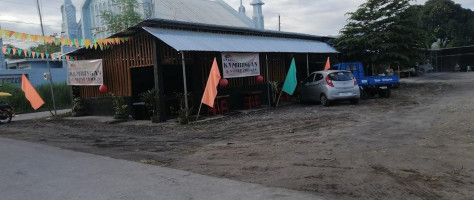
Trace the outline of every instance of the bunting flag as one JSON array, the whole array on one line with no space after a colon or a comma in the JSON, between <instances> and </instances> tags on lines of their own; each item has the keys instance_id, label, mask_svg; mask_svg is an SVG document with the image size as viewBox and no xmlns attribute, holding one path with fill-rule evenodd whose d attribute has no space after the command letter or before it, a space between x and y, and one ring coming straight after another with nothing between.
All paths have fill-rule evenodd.
<instances>
[{"instance_id":1,"label":"bunting flag","mask_svg":"<svg viewBox=\"0 0 474 200\"><path fill-rule=\"evenodd\" d=\"M326 71L330 69L330 59L328 56L326 64L324 68L324 71Z\"/></svg>"},{"instance_id":2,"label":"bunting flag","mask_svg":"<svg viewBox=\"0 0 474 200\"><path fill-rule=\"evenodd\" d=\"M100 39L95 39L97 40L89 39L67 38L59 38L36 35L18 32L8 30L0 29L0 38L5 39L15 39L25 41L38 42L42 42L46 44L53 44L59 46L69 46L71 47L93 49L91 48L97 49L97 46L104 46L99 49L108 49L108 45L118 45L129 41L132 37L123 37Z\"/></svg>"},{"instance_id":3,"label":"bunting flag","mask_svg":"<svg viewBox=\"0 0 474 200\"><path fill-rule=\"evenodd\" d=\"M7 47L5 46L3 46L2 49L3 54L7 54Z\"/></svg>"},{"instance_id":4,"label":"bunting flag","mask_svg":"<svg viewBox=\"0 0 474 200\"><path fill-rule=\"evenodd\" d=\"M25 96L29 101L32 107L36 110L44 104L44 102L40 95L37 92L26 77L25 74L22 74L22 85L21 87L23 91L25 94Z\"/></svg>"},{"instance_id":5,"label":"bunting flag","mask_svg":"<svg viewBox=\"0 0 474 200\"><path fill-rule=\"evenodd\" d=\"M214 58L214 59L209 76L204 93L201 102L211 107L212 109L214 106L214 101L217 95L217 85L218 85L221 78L220 72L217 63L216 58Z\"/></svg>"}]
</instances>

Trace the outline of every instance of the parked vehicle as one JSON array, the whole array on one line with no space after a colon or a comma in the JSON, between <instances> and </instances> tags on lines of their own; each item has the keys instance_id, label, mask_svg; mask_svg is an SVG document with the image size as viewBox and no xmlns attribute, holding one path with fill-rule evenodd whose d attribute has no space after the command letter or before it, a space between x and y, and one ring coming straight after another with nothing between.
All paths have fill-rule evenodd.
<instances>
[{"instance_id":1,"label":"parked vehicle","mask_svg":"<svg viewBox=\"0 0 474 200\"><path fill-rule=\"evenodd\" d=\"M342 63L334 65L330 68L333 70L346 70L352 72L352 73L356 79L360 89L360 95L362 99L366 99L368 96L372 96L377 94L381 97L388 98L391 94L390 89L394 87L398 87L399 83L399 78L395 75L373 76L365 76L364 67L363 69L362 63L358 62L353 62L351 63Z\"/></svg>"},{"instance_id":2,"label":"parked vehicle","mask_svg":"<svg viewBox=\"0 0 474 200\"><path fill-rule=\"evenodd\" d=\"M5 102L0 101L0 124L2 123L6 123L10 122L14 114L14 110L12 106Z\"/></svg>"},{"instance_id":3,"label":"parked vehicle","mask_svg":"<svg viewBox=\"0 0 474 200\"><path fill-rule=\"evenodd\" d=\"M14 114L14 111L12 106L5 102L1 101L0 102L0 124L2 123L6 123L10 122ZM0 98L13 96L10 93L0 92ZM2 87L1 84L0 87Z\"/></svg>"},{"instance_id":4,"label":"parked vehicle","mask_svg":"<svg viewBox=\"0 0 474 200\"><path fill-rule=\"evenodd\" d=\"M429 64L425 64L418 66L418 72L422 74L425 73L429 73L434 71L434 67L431 64L427 63Z\"/></svg>"},{"instance_id":5,"label":"parked vehicle","mask_svg":"<svg viewBox=\"0 0 474 200\"><path fill-rule=\"evenodd\" d=\"M317 71L310 74L305 80L301 81L297 88L297 99L299 103L310 101L319 101L324 106L330 106L333 101L344 100L350 100L351 104L356 104L359 102L360 94L359 87L357 82L355 78L350 71L340 70L330 70L326 71Z\"/></svg>"}]
</instances>

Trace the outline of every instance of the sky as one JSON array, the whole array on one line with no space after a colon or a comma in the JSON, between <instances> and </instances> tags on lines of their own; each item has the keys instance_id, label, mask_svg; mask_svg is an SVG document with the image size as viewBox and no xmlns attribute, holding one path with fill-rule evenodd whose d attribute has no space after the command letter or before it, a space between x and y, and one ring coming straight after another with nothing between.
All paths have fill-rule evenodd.
<instances>
[{"instance_id":1,"label":"sky","mask_svg":"<svg viewBox=\"0 0 474 200\"><path fill-rule=\"evenodd\" d=\"M281 15L281 30L288 32L306 33L306 34L326 36L333 36L337 35L347 22L348 17L346 13L355 11L365 0L263 0L264 4L263 9L265 20L265 28L271 30L278 30L278 16ZM39 24L39 18L36 6L36 0L0 0L0 5L2 5L2 12L0 12L0 24L2 29L9 30L31 34L41 34L41 28ZM60 7L65 0L39 0L43 14L43 21L45 25L45 34L50 35L55 33L60 34L61 30L61 16ZM468 8L474 10L474 0L453 0L464 8ZM251 0L242 0L248 14L251 18L252 11ZM240 0L223 0L237 10L240 4ZM5 43L11 43L20 47L28 44L18 41L9 40ZM71 0L78 10L84 0ZM420 0L413 2L417 4L422 4L427 0Z\"/></svg>"}]
</instances>

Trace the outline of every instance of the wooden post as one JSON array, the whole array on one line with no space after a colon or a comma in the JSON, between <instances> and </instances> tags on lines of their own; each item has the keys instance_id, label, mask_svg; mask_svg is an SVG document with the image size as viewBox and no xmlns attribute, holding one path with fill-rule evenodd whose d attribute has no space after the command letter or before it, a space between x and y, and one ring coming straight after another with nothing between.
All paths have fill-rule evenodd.
<instances>
[{"instance_id":1,"label":"wooden post","mask_svg":"<svg viewBox=\"0 0 474 200\"><path fill-rule=\"evenodd\" d=\"M266 53L266 76L267 81L266 85L267 83L268 98L267 97L268 101L268 105L271 106L271 98L270 94L271 95L270 91L269 74L268 57L268 56Z\"/></svg>"},{"instance_id":2,"label":"wooden post","mask_svg":"<svg viewBox=\"0 0 474 200\"><path fill-rule=\"evenodd\" d=\"M309 76L309 55L307 52L306 56L307 62L307 76Z\"/></svg>"},{"instance_id":3,"label":"wooden post","mask_svg":"<svg viewBox=\"0 0 474 200\"><path fill-rule=\"evenodd\" d=\"M187 87L186 73L185 62L185 56L183 51L181 51L182 59L182 63L183 77L184 89L184 93L185 109L186 109L185 116L188 117L189 113L188 114L189 108L188 108Z\"/></svg>"}]
</instances>

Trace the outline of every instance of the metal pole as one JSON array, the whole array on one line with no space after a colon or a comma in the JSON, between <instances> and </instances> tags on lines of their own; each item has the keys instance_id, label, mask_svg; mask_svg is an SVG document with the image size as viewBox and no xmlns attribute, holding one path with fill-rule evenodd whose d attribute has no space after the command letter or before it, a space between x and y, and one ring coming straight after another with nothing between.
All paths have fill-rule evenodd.
<instances>
[{"instance_id":1,"label":"metal pole","mask_svg":"<svg viewBox=\"0 0 474 200\"><path fill-rule=\"evenodd\" d=\"M53 90L52 76L50 68L49 60L50 59L46 58L47 63L47 67L49 75L50 88L51 92L53 105L54 109L54 116L57 116L57 112L55 100L54 89ZM39 14L41 30L42 30L42 36L44 37L45 35L43 23L41 11L39 4L39 0L36 0L36 3ZM48 52L48 50L46 42L44 43L45 53L46 55Z\"/></svg>"},{"instance_id":2,"label":"metal pole","mask_svg":"<svg viewBox=\"0 0 474 200\"><path fill-rule=\"evenodd\" d=\"M181 51L182 59L183 78L184 88L184 93L185 105L186 113L185 111L185 116L188 117L188 110L189 112L188 106L187 89L186 70L185 72L185 56L183 51Z\"/></svg>"},{"instance_id":3,"label":"metal pole","mask_svg":"<svg viewBox=\"0 0 474 200\"><path fill-rule=\"evenodd\" d=\"M269 75L269 69L268 60L268 56L266 53L266 70L267 84L268 100L268 105L271 106L271 98L270 100L271 96L269 95L271 95L270 90L270 85L269 80L270 82Z\"/></svg>"},{"instance_id":4,"label":"metal pole","mask_svg":"<svg viewBox=\"0 0 474 200\"><path fill-rule=\"evenodd\" d=\"M278 30L281 31L281 18L279 14L278 17Z\"/></svg>"}]
</instances>

